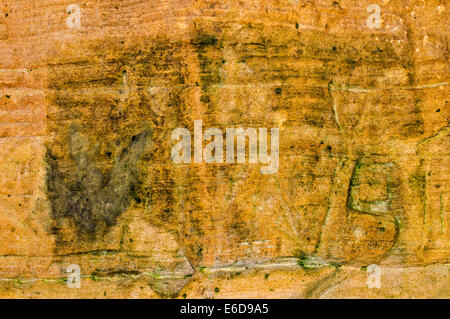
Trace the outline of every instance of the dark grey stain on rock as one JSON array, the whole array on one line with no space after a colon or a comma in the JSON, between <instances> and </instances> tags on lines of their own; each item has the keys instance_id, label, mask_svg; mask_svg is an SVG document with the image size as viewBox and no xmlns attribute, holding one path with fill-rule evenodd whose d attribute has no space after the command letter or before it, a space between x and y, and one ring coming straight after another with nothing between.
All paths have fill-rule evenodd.
<instances>
[{"instance_id":1,"label":"dark grey stain on rock","mask_svg":"<svg viewBox=\"0 0 450 319\"><path fill-rule=\"evenodd\" d=\"M53 159L51 155L47 154L48 170L48 195L51 203L52 217L55 222L52 230L54 234L59 234L59 220L66 218L71 219L79 236L88 239L95 239L96 235L103 233L110 227L114 225L120 214L126 210L135 195L135 189L138 177L138 161L142 159L151 138L150 130L145 131L131 139L128 146L123 149L115 159L111 171L106 174L99 169L93 157L95 156L92 144L80 131L76 125L71 125L69 140L70 156L77 167L68 170L60 166L61 162Z\"/></svg>"},{"instance_id":2,"label":"dark grey stain on rock","mask_svg":"<svg viewBox=\"0 0 450 319\"><path fill-rule=\"evenodd\" d=\"M170 139L170 131L178 126L187 126L184 122L187 110L184 101L186 95L188 71L181 54L182 43L170 41L164 38L148 38L144 37L131 42L123 42L120 38L88 40L66 45L49 63L47 125L48 134L53 137L47 142L47 189L53 219L51 232L56 235L58 248L76 249L75 244L96 243L115 225L119 216L136 200L136 204L146 207L151 199L158 196L153 175L170 157L170 148L164 146ZM154 207L169 210L172 188L162 190L169 196L155 199ZM74 232L78 238L73 238ZM156 147L151 148L150 143Z\"/></svg>"}]
</instances>

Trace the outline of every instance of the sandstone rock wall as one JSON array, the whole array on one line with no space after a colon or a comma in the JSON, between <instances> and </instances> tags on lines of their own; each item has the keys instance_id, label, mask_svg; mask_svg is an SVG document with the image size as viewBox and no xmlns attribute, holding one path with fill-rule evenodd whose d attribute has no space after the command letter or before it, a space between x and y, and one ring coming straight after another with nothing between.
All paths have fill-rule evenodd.
<instances>
[{"instance_id":1,"label":"sandstone rock wall","mask_svg":"<svg viewBox=\"0 0 450 319\"><path fill-rule=\"evenodd\" d=\"M446 1L249 0L244 1L192 0L0 0L0 296L24 298L106 297L137 298L183 297L192 298L248 297L253 298L413 297L450 298L450 220L449 7ZM193 129L193 121L200 119L205 127L280 128L280 167L276 174L262 175L258 164L174 164L171 159L171 132L178 127ZM67 266L80 265L83 289L68 288L65 282ZM381 10L380 28L368 27L368 5L377 4ZM381 287L368 286L368 264L379 266ZM81 9L79 28L66 22L74 15L73 3Z\"/></svg>"}]
</instances>

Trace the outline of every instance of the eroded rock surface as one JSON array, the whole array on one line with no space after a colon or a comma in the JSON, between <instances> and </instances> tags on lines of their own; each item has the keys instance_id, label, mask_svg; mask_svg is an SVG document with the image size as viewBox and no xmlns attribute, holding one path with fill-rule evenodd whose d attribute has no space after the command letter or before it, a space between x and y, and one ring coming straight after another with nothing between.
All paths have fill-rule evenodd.
<instances>
[{"instance_id":1,"label":"eroded rock surface","mask_svg":"<svg viewBox=\"0 0 450 319\"><path fill-rule=\"evenodd\" d=\"M450 297L449 175L450 171L448 4L444 1L300 1L162 1L130 0L122 1L2 0L0 14L0 202L0 297L115 297L134 298L183 297L247 297L320 298L349 297ZM202 119L204 128L280 128L280 167L276 174L262 175L258 164L174 164L171 159L171 131L180 126L193 131L193 120ZM65 268L73 263L81 266L83 290L67 288ZM380 28L369 28L367 7L374 2L381 7ZM380 266L381 287L369 287L367 265ZM81 11L79 28L67 24L69 4L77 4Z\"/></svg>"}]
</instances>

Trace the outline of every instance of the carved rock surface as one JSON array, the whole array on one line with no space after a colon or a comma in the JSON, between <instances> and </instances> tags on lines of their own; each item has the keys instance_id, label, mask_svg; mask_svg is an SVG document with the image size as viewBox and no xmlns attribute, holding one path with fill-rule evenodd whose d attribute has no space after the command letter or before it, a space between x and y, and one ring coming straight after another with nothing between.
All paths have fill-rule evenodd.
<instances>
[{"instance_id":1,"label":"carved rock surface","mask_svg":"<svg viewBox=\"0 0 450 319\"><path fill-rule=\"evenodd\" d=\"M122 1L2 0L0 10L0 283L0 297L31 298L62 297L139 298L185 297L192 298L333 298L340 297L371 298L450 298L450 148L449 7L447 1L263 0L229 1L207 0ZM171 132L181 126L193 131L193 121L201 119L205 128L280 128L279 170L276 174L261 175L259 164L175 164L171 158ZM71 289L65 284L67 266L80 265L82 289ZM380 26L371 29L367 7L375 2L380 8ZM378 265L381 276L379 288L368 285L370 265ZM79 13L79 24L73 17Z\"/></svg>"}]
</instances>

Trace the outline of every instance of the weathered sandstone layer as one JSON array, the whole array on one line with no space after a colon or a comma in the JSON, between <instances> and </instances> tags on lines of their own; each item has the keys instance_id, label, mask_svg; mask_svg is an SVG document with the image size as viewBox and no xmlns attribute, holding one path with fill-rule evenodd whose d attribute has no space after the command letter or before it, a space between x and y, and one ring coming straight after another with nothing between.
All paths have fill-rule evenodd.
<instances>
[{"instance_id":1,"label":"weathered sandstone layer","mask_svg":"<svg viewBox=\"0 0 450 319\"><path fill-rule=\"evenodd\" d=\"M182 297L193 298L235 297L264 298L405 297L450 298L450 174L449 1L389 0L257 0L235 1L203 0L0 0L0 297L32 298L101 297L141 298ZM279 171L275 174L262 175L258 164L174 164L171 159L171 132L179 126L193 131L193 121L201 119L206 127L280 128ZM66 286L67 266L80 265L82 290ZM370 28L368 5L380 6L380 26ZM378 265L379 285L371 286L368 265ZM79 25L73 19L73 3L80 8Z\"/></svg>"}]
</instances>

